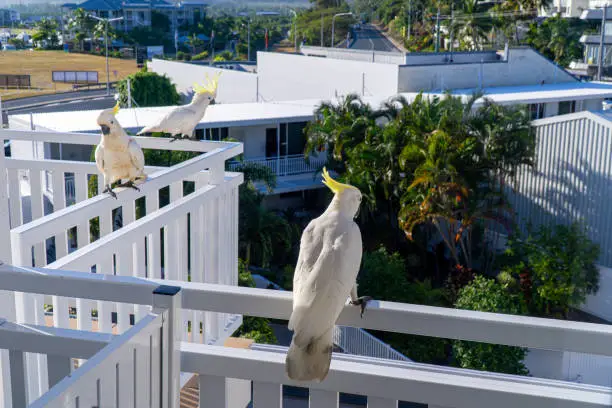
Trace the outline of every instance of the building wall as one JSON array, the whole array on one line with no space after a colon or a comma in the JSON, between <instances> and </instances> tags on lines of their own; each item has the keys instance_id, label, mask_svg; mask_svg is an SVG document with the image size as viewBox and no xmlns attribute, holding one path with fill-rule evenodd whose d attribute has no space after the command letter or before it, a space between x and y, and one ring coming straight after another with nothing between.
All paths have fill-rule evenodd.
<instances>
[{"instance_id":1,"label":"building wall","mask_svg":"<svg viewBox=\"0 0 612 408\"><path fill-rule=\"evenodd\" d=\"M515 86L539 84L543 81L547 83L574 82L575 80L572 76L530 48L509 49L509 57L507 62L485 62L481 64L461 64L406 66L400 67L399 78L399 92L415 92L443 89L459 89L485 87Z\"/></svg>"},{"instance_id":2,"label":"building wall","mask_svg":"<svg viewBox=\"0 0 612 408\"><path fill-rule=\"evenodd\" d=\"M191 88L195 82L204 83L207 75L211 77L221 71L221 75L219 81L216 101L219 103L230 103L253 102L257 102L257 75L252 73L233 71L206 66L173 61L167 61L154 58L148 65L149 69L159 74L164 74L168 76L177 87L178 92L184 94L187 99L191 99Z\"/></svg>"},{"instance_id":3,"label":"building wall","mask_svg":"<svg viewBox=\"0 0 612 408\"><path fill-rule=\"evenodd\" d=\"M609 208L612 201L612 125L606 120L591 112L580 112L574 114L559 116L533 122L537 137L536 166L533 170L525 166L520 169L513 191L508 191L510 201L518 216L517 221L525 232L528 221L536 228L541 225L568 224L575 222L583 222L589 238L600 246L600 254L599 263L605 267L612 267L612 213Z\"/></svg>"},{"instance_id":4,"label":"building wall","mask_svg":"<svg viewBox=\"0 0 612 408\"><path fill-rule=\"evenodd\" d=\"M258 61L259 91L261 98L266 101L309 99L320 98L325 99L334 97L336 94L341 95L352 93L368 96L373 95L392 95L398 93L398 77L399 69L398 65L379 63L368 63L360 61L341 60L297 55L258 52L257 57Z\"/></svg>"},{"instance_id":5,"label":"building wall","mask_svg":"<svg viewBox=\"0 0 612 408\"><path fill-rule=\"evenodd\" d=\"M276 125L271 125L267 126L237 127L229 128L229 137L237 139L244 144L244 159L260 158L265 157L266 147L266 129L272 127L276 127Z\"/></svg>"}]
</instances>

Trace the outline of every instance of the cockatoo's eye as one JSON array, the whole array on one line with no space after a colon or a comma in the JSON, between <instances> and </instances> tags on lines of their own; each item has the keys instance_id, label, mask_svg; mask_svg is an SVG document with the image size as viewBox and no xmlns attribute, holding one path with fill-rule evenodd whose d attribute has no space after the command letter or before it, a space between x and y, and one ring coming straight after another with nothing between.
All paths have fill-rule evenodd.
<instances>
[{"instance_id":1,"label":"cockatoo's eye","mask_svg":"<svg viewBox=\"0 0 612 408\"><path fill-rule=\"evenodd\" d=\"M114 121L112 120L111 119L110 124L114 124Z\"/></svg>"}]
</instances>

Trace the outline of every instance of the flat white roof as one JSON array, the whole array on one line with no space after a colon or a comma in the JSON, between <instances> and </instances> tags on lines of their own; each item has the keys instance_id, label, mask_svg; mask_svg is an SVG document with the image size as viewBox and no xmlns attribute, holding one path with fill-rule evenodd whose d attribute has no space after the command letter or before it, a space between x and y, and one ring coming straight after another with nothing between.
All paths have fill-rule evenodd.
<instances>
[{"instance_id":1,"label":"flat white roof","mask_svg":"<svg viewBox=\"0 0 612 408\"><path fill-rule=\"evenodd\" d=\"M532 85L504 87L495 87L483 89L485 97L499 104L521 104L554 102L572 100L582 100L606 98L612 97L612 84L597 82L567 82L567 83ZM452 91L452 95L468 98L478 89L461 89ZM441 92L429 92L430 95L441 95Z\"/></svg>"},{"instance_id":2,"label":"flat white roof","mask_svg":"<svg viewBox=\"0 0 612 408\"><path fill-rule=\"evenodd\" d=\"M251 103L219 104L210 106L200 124L204 128L221 127L255 126L281 122L311 121L316 107L325 100L317 99ZM485 97L496 103L507 105L554 102L572 100L580 100L612 98L612 84L597 82L571 82L567 83L484 88ZM62 132L99 132L96 120L101 110L89 110L33 114L33 122L38 129ZM118 113L118 119L124 128L134 132L154 122L175 107L155 107L123 109ZM363 101L377 109L394 95L362 97ZM452 90L452 94L467 99L477 90L473 89ZM30 122L30 115L16 115L9 117L27 126ZM418 93L410 92L397 95L404 97L411 102ZM424 92L424 96L443 96L443 92ZM332 98L331 102L337 102L339 98ZM483 103L481 98L476 104Z\"/></svg>"},{"instance_id":3,"label":"flat white roof","mask_svg":"<svg viewBox=\"0 0 612 408\"><path fill-rule=\"evenodd\" d=\"M295 104L287 103L264 103L255 103L219 104L209 106L200 127L253 126L274 123L280 120L287 121L308 121L312 119L315 106L309 102ZM33 114L33 122L37 128L60 132L98 132L99 130L96 120L101 110L89 110L85 111L71 111ZM135 131L154 123L162 116L174 108L173 106L153 107L121 109L117 117L123 128ZM30 124L30 115L15 115L10 117L24 124Z\"/></svg>"}]
</instances>

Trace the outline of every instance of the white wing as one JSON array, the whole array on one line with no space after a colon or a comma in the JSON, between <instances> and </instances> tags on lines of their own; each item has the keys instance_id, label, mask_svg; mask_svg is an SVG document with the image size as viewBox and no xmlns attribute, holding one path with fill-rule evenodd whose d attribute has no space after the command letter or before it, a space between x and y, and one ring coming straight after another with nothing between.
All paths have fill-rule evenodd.
<instances>
[{"instance_id":1,"label":"white wing","mask_svg":"<svg viewBox=\"0 0 612 408\"><path fill-rule=\"evenodd\" d=\"M194 122L193 127L195 127L201 118L194 117L197 113L185 106L181 106L173 110L167 114L155 125L143 128L138 134L150 133L155 132L160 132L172 134L172 135L179 134L189 125Z\"/></svg>"},{"instance_id":2,"label":"white wing","mask_svg":"<svg viewBox=\"0 0 612 408\"><path fill-rule=\"evenodd\" d=\"M104 149L100 143L96 148L95 153L95 159L96 165L99 171L99 172L104 174Z\"/></svg>"},{"instance_id":3,"label":"white wing","mask_svg":"<svg viewBox=\"0 0 612 408\"><path fill-rule=\"evenodd\" d=\"M144 170L145 161L143 152L137 142L131 139L128 145L128 152L129 152L132 165L137 169L139 173L142 173Z\"/></svg>"},{"instance_id":4,"label":"white wing","mask_svg":"<svg viewBox=\"0 0 612 408\"><path fill-rule=\"evenodd\" d=\"M293 311L288 327L294 331L294 340L298 346L304 347L312 340L321 336L333 327L355 283L361 261L362 249L361 235L358 226L351 220L338 214L330 214L311 221L302 236L298 261L294 277L293 296Z\"/></svg>"}]
</instances>

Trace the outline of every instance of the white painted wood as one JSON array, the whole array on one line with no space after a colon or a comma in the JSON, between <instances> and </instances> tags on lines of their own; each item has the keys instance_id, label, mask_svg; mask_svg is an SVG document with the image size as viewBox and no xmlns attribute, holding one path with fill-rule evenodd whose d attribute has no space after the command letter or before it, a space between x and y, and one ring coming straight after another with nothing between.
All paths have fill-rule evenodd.
<instances>
[{"instance_id":1,"label":"white painted wood","mask_svg":"<svg viewBox=\"0 0 612 408\"><path fill-rule=\"evenodd\" d=\"M49 387L53 386L71 373L71 369L72 361L70 357L50 355L47 355L48 369L48 379Z\"/></svg>"},{"instance_id":2,"label":"white painted wood","mask_svg":"<svg viewBox=\"0 0 612 408\"><path fill-rule=\"evenodd\" d=\"M30 188L30 200L32 220L38 220L44 215L43 208L42 193L41 174L40 170L29 170ZM44 243L43 237L38 237L38 240L34 241L34 266L43 266L47 264Z\"/></svg>"},{"instance_id":3,"label":"white painted wood","mask_svg":"<svg viewBox=\"0 0 612 408\"><path fill-rule=\"evenodd\" d=\"M10 207L10 218L11 228L15 228L22 225L22 203L21 199L20 186L19 175L18 170L14 169L9 169L7 172L8 176L8 180L9 194L10 199L9 203Z\"/></svg>"},{"instance_id":4,"label":"white painted wood","mask_svg":"<svg viewBox=\"0 0 612 408\"><path fill-rule=\"evenodd\" d=\"M180 347L182 334L181 329L182 322L180 309L182 302L181 293L179 287L175 293L168 289L160 290L154 292L153 299L153 310L163 310L166 317L163 321L162 332L163 339L162 344L162 406L170 408L179 408L180 398L180 382L181 366Z\"/></svg>"},{"instance_id":5,"label":"white painted wood","mask_svg":"<svg viewBox=\"0 0 612 408\"><path fill-rule=\"evenodd\" d=\"M510 408L519 406L545 408L557 408L608 407L612 391L608 388L527 377L514 376L404 362L379 362L347 355L344 359L334 358L328 377L321 383L298 383L287 380L285 369L285 354L187 343L182 343L182 369L187 372L194 372L207 376L230 377L239 375L252 380L299 386L309 386L311 395L311 406L317 407L334 405L338 391L382 398L415 402L457 408L490 408L493 400L496 407Z\"/></svg>"},{"instance_id":6,"label":"white painted wood","mask_svg":"<svg viewBox=\"0 0 612 408\"><path fill-rule=\"evenodd\" d=\"M116 407L121 408L135 408L134 393L134 363L133 354L134 348L133 344L132 347L125 349L118 358L117 366L117 377L118 393L117 391L118 398Z\"/></svg>"},{"instance_id":7,"label":"white painted wood","mask_svg":"<svg viewBox=\"0 0 612 408\"><path fill-rule=\"evenodd\" d=\"M270 383L255 381L253 383L253 408L282 408L282 385Z\"/></svg>"},{"instance_id":8,"label":"white painted wood","mask_svg":"<svg viewBox=\"0 0 612 408\"><path fill-rule=\"evenodd\" d=\"M135 400L147 407L150 406L150 380L151 371L150 338L145 338L139 342L134 349L133 359L134 369L134 384Z\"/></svg>"},{"instance_id":9,"label":"white painted wood","mask_svg":"<svg viewBox=\"0 0 612 408\"><path fill-rule=\"evenodd\" d=\"M384 398L376 397L368 397L367 400L367 408L398 408L398 401Z\"/></svg>"},{"instance_id":10,"label":"white painted wood","mask_svg":"<svg viewBox=\"0 0 612 408\"><path fill-rule=\"evenodd\" d=\"M97 301L98 313L98 330L105 333L112 333L112 313L114 310L114 306L111 302ZM102 261L97 264L97 274L113 275L112 257L106 256ZM81 318L80 313L78 318Z\"/></svg>"},{"instance_id":11,"label":"white painted wood","mask_svg":"<svg viewBox=\"0 0 612 408\"><path fill-rule=\"evenodd\" d=\"M161 356L161 336L159 330L149 336L150 348L150 355L149 359L150 363L150 369L149 386L150 394L149 396L150 406L155 407L161 406L160 395L161 371L161 359L157 356Z\"/></svg>"},{"instance_id":12,"label":"white painted wood","mask_svg":"<svg viewBox=\"0 0 612 408\"><path fill-rule=\"evenodd\" d=\"M339 316L338 324L375 330L424 335L553 350L564 350L606 355L612 355L609 345L612 341L612 326L580 322L574 322L570 325L558 320L500 314L380 301L373 301L361 320L358 308L347 305ZM0 290L27 291L51 295L70 296L75 291L84 297L114 301L128 299L135 304L150 304L151 285L169 284L182 287L182 306L187 309L216 311L234 314L246 314L261 317L288 320L292 311L292 296L290 292L190 282L174 282L151 279L146 282L126 277L104 276L67 271L24 268L0 265ZM70 286L65 285L68 278L73 282Z\"/></svg>"},{"instance_id":13,"label":"white painted wood","mask_svg":"<svg viewBox=\"0 0 612 408\"><path fill-rule=\"evenodd\" d=\"M226 395L227 407L246 407L251 400L251 381L235 378L225 378L225 391Z\"/></svg>"},{"instance_id":14,"label":"white painted wood","mask_svg":"<svg viewBox=\"0 0 612 408\"><path fill-rule=\"evenodd\" d=\"M124 276L132 276L133 274L132 270L134 261L133 254L133 246L127 242L119 251L117 255L117 275ZM130 328L130 315L134 310L134 306L125 302L121 302L116 305L117 311L117 330L119 334L123 333Z\"/></svg>"},{"instance_id":15,"label":"white painted wood","mask_svg":"<svg viewBox=\"0 0 612 408\"><path fill-rule=\"evenodd\" d=\"M310 389L309 394L309 408L338 408L339 401L338 398L338 392L314 389Z\"/></svg>"},{"instance_id":16,"label":"white painted wood","mask_svg":"<svg viewBox=\"0 0 612 408\"><path fill-rule=\"evenodd\" d=\"M203 243L204 231L203 206L199 206L195 211L191 213L191 238L190 242L191 270L191 282L203 282L203 277L204 251L202 247ZM203 321L205 312L197 311L191 311L192 317L192 341L203 343L205 335L204 333L200 334L200 325ZM199 188L197 184L196 182L196 188Z\"/></svg>"},{"instance_id":17,"label":"white painted wood","mask_svg":"<svg viewBox=\"0 0 612 408\"><path fill-rule=\"evenodd\" d=\"M225 390L225 378L212 375L204 375L200 374L198 379L199 381L199 408L229 408L227 404L227 396Z\"/></svg>"},{"instance_id":18,"label":"white painted wood","mask_svg":"<svg viewBox=\"0 0 612 408\"><path fill-rule=\"evenodd\" d=\"M143 236L141 239L136 241L134 245L133 274L134 277L141 278L146 278L145 249L145 239ZM149 308L147 306L139 305L134 305L135 321L136 323L138 321L149 312Z\"/></svg>"}]
</instances>

